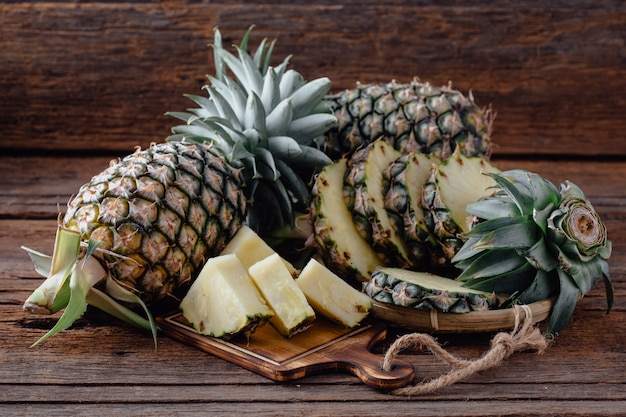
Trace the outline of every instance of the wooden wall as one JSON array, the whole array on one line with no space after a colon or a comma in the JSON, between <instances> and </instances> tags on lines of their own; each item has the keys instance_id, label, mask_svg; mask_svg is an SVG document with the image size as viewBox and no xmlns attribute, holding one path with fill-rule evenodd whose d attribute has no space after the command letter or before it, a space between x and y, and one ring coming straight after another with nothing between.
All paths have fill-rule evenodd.
<instances>
[{"instance_id":1,"label":"wooden wall","mask_svg":"<svg viewBox=\"0 0 626 417\"><path fill-rule=\"evenodd\" d=\"M210 1L87 1L21 2L9 0L0 2L0 152L7 154L125 154L136 145L144 146L167 136L174 120L162 115L169 110L182 110L190 104L181 94L199 92L207 73L213 73L210 44L214 26L220 26L226 44L235 43L250 25L254 24L253 45L264 37L278 40L274 56L278 59L293 53L292 66L308 78L330 76L335 90L351 87L358 80L364 82L408 81L415 76L438 85L450 82L463 92L471 89L479 105L492 105L498 114L494 128L495 155L510 157L566 157L622 159L626 154L626 3L618 0L595 1L400 1L350 0L247 2L234 0Z\"/></svg>"}]
</instances>

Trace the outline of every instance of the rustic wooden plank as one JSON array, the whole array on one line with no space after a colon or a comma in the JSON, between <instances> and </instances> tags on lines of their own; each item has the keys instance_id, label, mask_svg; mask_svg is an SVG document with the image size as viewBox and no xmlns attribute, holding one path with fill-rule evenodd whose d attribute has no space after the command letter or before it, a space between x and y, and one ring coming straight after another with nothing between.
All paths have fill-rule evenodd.
<instances>
[{"instance_id":1,"label":"rustic wooden plank","mask_svg":"<svg viewBox=\"0 0 626 417\"><path fill-rule=\"evenodd\" d=\"M621 52L626 29L626 11L620 2L608 1L601 8L589 1L541 5L529 2L498 7L484 2L447 2L442 5L407 2L346 2L251 4L236 2L186 3L174 0L166 2L4 3L0 5L3 64L0 74L0 87L5 93L0 106L0 126L11 126L12 135L0 137L0 148L31 151L37 149L62 151L103 149L120 151L136 144L144 146L166 136L173 121L163 116L164 111L182 109L190 104L181 94L198 92L207 72L211 72L209 43L214 25L222 27L227 43L236 41L250 24L257 24L255 38L278 38L276 57L294 53L293 64L308 78L330 76L337 90L353 86L355 81L385 82L391 79L407 80L416 75L435 84L447 84L450 79L461 91L473 90L480 105L492 104L498 113L493 140L502 154L600 155L625 156L626 142L620 139L625 126L621 96L615 93L626 88L626 70Z\"/></svg>"},{"instance_id":2,"label":"rustic wooden plank","mask_svg":"<svg viewBox=\"0 0 626 417\"><path fill-rule=\"evenodd\" d=\"M393 403L407 400L402 396L391 396L382 391L362 389L357 385L342 384L341 390L321 390L319 384L293 383L281 383L246 385L237 389L236 384L225 384L212 386L208 390L206 385L188 384L183 391L174 385L155 385L149 392L139 385L107 385L106 390L100 385L49 385L47 394L57 402L90 404L100 402L149 403L157 400L163 403L190 402L225 402L242 403L254 400L249 397L250 389L254 389L255 395L267 402L295 401L304 403L336 401L348 397L355 401L386 401ZM429 395L422 397L422 401L431 399L442 400L447 399L452 400L466 396L475 401L500 400L585 401L617 401L626 400L626 395L621 384L552 384L548 387L541 384L503 384L507 390L502 390L502 385L462 383L435 396ZM14 384L0 394L0 404L17 402L35 404L48 402L31 385Z\"/></svg>"},{"instance_id":3,"label":"rustic wooden plank","mask_svg":"<svg viewBox=\"0 0 626 417\"><path fill-rule=\"evenodd\" d=\"M12 417L27 415L45 415L51 417L62 417L73 414L86 415L139 417L148 415L156 417L168 417L174 415L197 416L225 416L252 414L259 417L282 417L305 416L310 417L347 416L364 417L397 416L418 417L426 416L437 417L465 416L470 417L481 417L493 415L505 417L525 417L530 415L540 417L554 416L557 412L566 415L578 415L590 417L601 417L622 416L626 405L625 401L520 401L510 404L497 401L484 401L468 403L468 400L459 399L455 401L423 401L419 400L396 402L391 406L385 402L354 402L350 401L334 402L277 402L213 403L205 402L201 403L129 404L67 404L41 405L23 404L0 406L3 416Z\"/></svg>"}]
</instances>

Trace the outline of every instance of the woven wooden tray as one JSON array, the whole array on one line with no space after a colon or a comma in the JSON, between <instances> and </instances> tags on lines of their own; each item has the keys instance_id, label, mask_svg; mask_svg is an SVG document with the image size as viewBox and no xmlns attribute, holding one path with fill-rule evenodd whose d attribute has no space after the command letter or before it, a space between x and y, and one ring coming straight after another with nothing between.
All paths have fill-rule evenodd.
<instances>
[{"instance_id":1,"label":"woven wooden tray","mask_svg":"<svg viewBox=\"0 0 626 417\"><path fill-rule=\"evenodd\" d=\"M512 329L515 325L515 314L513 308L465 313L444 313L433 310L422 310L373 301L372 314L376 317L386 321L391 325L405 329L415 331L447 333L491 332ZM547 299L529 304L532 314L533 322L536 323L544 320L548 317L555 299Z\"/></svg>"}]
</instances>

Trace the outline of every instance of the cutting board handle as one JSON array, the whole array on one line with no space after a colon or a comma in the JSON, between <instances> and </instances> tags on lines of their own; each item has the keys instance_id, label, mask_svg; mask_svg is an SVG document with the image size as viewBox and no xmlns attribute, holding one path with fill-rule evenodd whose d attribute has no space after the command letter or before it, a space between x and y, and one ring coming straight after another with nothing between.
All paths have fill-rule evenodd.
<instances>
[{"instance_id":1,"label":"cutting board handle","mask_svg":"<svg viewBox=\"0 0 626 417\"><path fill-rule=\"evenodd\" d=\"M354 337L332 347L325 352L331 363L336 364L336 370L350 373L355 375L364 383L375 388L388 390L406 386L413 382L415 372L412 364L402 360L394 360L392 369L388 371L383 370L382 366L383 356L371 352L374 346L386 337L386 329L380 327L378 333L363 336L371 339L366 343L359 337Z\"/></svg>"}]
</instances>

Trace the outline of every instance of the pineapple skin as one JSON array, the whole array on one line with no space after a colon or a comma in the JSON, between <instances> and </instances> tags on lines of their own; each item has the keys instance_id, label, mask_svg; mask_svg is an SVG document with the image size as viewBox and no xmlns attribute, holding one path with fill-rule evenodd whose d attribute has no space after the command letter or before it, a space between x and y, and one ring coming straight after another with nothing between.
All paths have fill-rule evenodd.
<instances>
[{"instance_id":1,"label":"pineapple skin","mask_svg":"<svg viewBox=\"0 0 626 417\"><path fill-rule=\"evenodd\" d=\"M466 96L450 87L437 87L415 80L406 84L391 82L387 84L359 84L354 88L326 97L326 102L338 119L338 124L327 134L324 145L326 153L334 159L350 155L357 149L366 145L381 136L387 138L394 147L403 153L417 151L446 160L458 147L463 155L489 157L491 152L491 127L494 116L490 109L483 110L475 104L472 95Z\"/></svg>"},{"instance_id":2,"label":"pineapple skin","mask_svg":"<svg viewBox=\"0 0 626 417\"><path fill-rule=\"evenodd\" d=\"M422 268L438 264L436 260L441 257L441 251L434 238L426 226L423 208L421 207L422 187L428 178L433 164L438 164L440 161L418 152L412 152L403 155L390 164L383 173L382 184L385 209L396 232L405 241L411 265L416 268Z\"/></svg>"},{"instance_id":3,"label":"pineapple skin","mask_svg":"<svg viewBox=\"0 0 626 417\"><path fill-rule=\"evenodd\" d=\"M82 241L93 239L100 242L99 248L107 251L101 257L112 277L123 286L135 293L147 304L153 304L170 295L182 296L206 261L219 253L242 225L246 215L246 199L242 191L243 179L240 167L226 161L207 145L170 142L152 145L149 149L139 150L118 161L112 161L108 168L91 179L69 203L63 222L63 227L80 232Z\"/></svg>"},{"instance_id":4,"label":"pineapple skin","mask_svg":"<svg viewBox=\"0 0 626 417\"><path fill-rule=\"evenodd\" d=\"M497 307L498 301L495 294L464 288L455 280L424 272L411 271L395 268L380 268L372 274L372 279L363 285L363 291L374 300L390 304L424 310L434 310L453 313L466 313L474 311L483 311Z\"/></svg>"}]
</instances>

